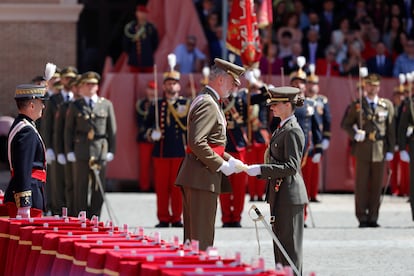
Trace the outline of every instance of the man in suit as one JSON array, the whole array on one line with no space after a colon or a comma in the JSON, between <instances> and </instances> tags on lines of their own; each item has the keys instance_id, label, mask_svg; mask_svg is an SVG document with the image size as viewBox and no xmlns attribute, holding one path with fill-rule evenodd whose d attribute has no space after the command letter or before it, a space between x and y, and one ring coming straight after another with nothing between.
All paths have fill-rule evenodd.
<instances>
[{"instance_id":1,"label":"man in suit","mask_svg":"<svg viewBox=\"0 0 414 276\"><path fill-rule=\"evenodd\" d=\"M95 215L100 216L101 209L103 202L103 196L102 194L105 190L105 180L106 164L113 160L115 151L116 122L115 115L112 103L108 100L97 95L100 77L96 72L87 72L82 74L78 85L79 93L83 96L71 103L70 102L66 116L64 136L65 150L67 153L67 162L74 162L74 199L75 215L81 211L86 211L89 218ZM98 164L99 174L99 179L95 179L93 168ZM88 204L88 189L89 183L91 186L91 195L90 204Z\"/></svg>"},{"instance_id":2,"label":"man in suit","mask_svg":"<svg viewBox=\"0 0 414 276\"><path fill-rule=\"evenodd\" d=\"M342 127L355 142L352 149L356 159L355 205L355 211L359 224L359 228L372 227L379 227L378 220L381 192L383 181L385 161L392 161L395 143L395 129L394 108L392 102L387 99L378 97L380 86L380 77L376 74L370 74L364 79L366 95L362 98L362 102L358 99L351 104L342 122Z\"/></svg>"},{"instance_id":3,"label":"man in suit","mask_svg":"<svg viewBox=\"0 0 414 276\"><path fill-rule=\"evenodd\" d=\"M25 218L42 216L42 212L46 210L46 196L44 193L44 186L46 182L46 161L45 146L41 136L37 130L34 122L41 117L44 107L44 101L47 87L39 85L30 84L17 86L15 93L15 99L19 114L11 126L8 137L8 148L9 164L11 172L11 178L5 193L5 200L10 217L16 217L17 214Z\"/></svg>"},{"instance_id":4,"label":"man in suit","mask_svg":"<svg viewBox=\"0 0 414 276\"><path fill-rule=\"evenodd\" d=\"M271 97L266 103L269 105L274 117L280 117L281 121L278 127L273 133L267 150L265 154L265 164L257 165L250 165L246 171L251 176L257 176L261 179L267 179L266 201L270 204L270 210L271 216L275 218L273 226L273 231L288 255L289 256L285 256L282 250L274 243L274 251L275 263L280 263L283 265L290 265L292 261L298 271L299 276L302 272L302 265L303 261L302 254L303 233L304 225L304 208L308 201L306 189L301 173L301 163L305 142L305 138L302 129L297 120L294 113L296 106L301 106L304 102L304 98L300 95L300 89L293 87L278 87L269 89Z\"/></svg>"},{"instance_id":5,"label":"man in suit","mask_svg":"<svg viewBox=\"0 0 414 276\"><path fill-rule=\"evenodd\" d=\"M380 41L376 43L376 56L372 57L367 60L367 67L369 72L378 74L379 75L385 77L392 77L393 75L393 62L391 58L387 55L386 51L386 47L384 43Z\"/></svg>"},{"instance_id":6,"label":"man in suit","mask_svg":"<svg viewBox=\"0 0 414 276\"><path fill-rule=\"evenodd\" d=\"M239 77L245 72L244 68L223 60L216 58L209 77L209 84L204 87L199 95L193 101L187 117L187 152L176 179L176 185L181 186L183 201L184 233L184 240L199 240L199 250L205 250L214 243L215 223L218 195L224 192L229 192L231 188L226 176L239 172L244 165L240 160L231 157L231 155L225 152L226 138L226 120L221 105L221 99L228 97L231 92L235 91L240 84Z\"/></svg>"}]
</instances>

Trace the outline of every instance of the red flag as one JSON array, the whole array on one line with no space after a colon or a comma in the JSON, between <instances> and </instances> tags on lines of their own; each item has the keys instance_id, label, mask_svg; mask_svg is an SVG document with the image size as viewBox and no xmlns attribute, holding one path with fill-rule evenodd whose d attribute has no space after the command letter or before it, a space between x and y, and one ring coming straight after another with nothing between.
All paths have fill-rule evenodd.
<instances>
[{"instance_id":1,"label":"red flag","mask_svg":"<svg viewBox=\"0 0 414 276\"><path fill-rule=\"evenodd\" d=\"M226 44L227 48L240 56L244 66L249 68L258 65L261 55L260 39L256 14L254 10L254 5L253 0L234 0L232 6L231 12L229 17L228 32Z\"/></svg>"},{"instance_id":2,"label":"red flag","mask_svg":"<svg viewBox=\"0 0 414 276\"><path fill-rule=\"evenodd\" d=\"M258 22L259 28L263 28L268 26L268 25L272 24L273 20L272 7L272 1L270 0L262 0L258 12Z\"/></svg>"}]
</instances>

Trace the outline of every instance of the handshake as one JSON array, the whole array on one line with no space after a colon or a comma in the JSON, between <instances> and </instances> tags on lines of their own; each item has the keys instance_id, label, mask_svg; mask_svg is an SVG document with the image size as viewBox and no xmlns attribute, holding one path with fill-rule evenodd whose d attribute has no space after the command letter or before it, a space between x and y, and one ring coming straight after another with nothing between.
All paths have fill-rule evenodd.
<instances>
[{"instance_id":1,"label":"handshake","mask_svg":"<svg viewBox=\"0 0 414 276\"><path fill-rule=\"evenodd\" d=\"M246 172L248 175L253 176L259 175L261 173L260 169L260 165L254 165L248 166L250 165L245 164L241 161L232 157L227 161L224 161L223 163L218 170L219 171L220 171L227 176L228 176L234 173Z\"/></svg>"}]
</instances>

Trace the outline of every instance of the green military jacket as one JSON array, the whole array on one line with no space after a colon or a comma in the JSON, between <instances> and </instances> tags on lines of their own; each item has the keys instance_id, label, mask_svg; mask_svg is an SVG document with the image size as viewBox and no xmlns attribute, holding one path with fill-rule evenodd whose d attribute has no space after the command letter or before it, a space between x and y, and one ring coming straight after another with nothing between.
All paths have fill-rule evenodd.
<instances>
[{"instance_id":1,"label":"green military jacket","mask_svg":"<svg viewBox=\"0 0 414 276\"><path fill-rule=\"evenodd\" d=\"M388 152L393 153L396 139L395 130L394 106L390 100L383 98L379 98L376 106L373 111L365 97L363 97L361 105L359 100L352 103L347 112L342 123L342 127L348 134L353 141L352 152L357 159L374 162L379 162L384 161L385 155ZM366 133L365 140L361 142L354 141L354 137L356 133L356 129L363 129ZM360 115L362 112L362 121Z\"/></svg>"},{"instance_id":2,"label":"green military jacket","mask_svg":"<svg viewBox=\"0 0 414 276\"><path fill-rule=\"evenodd\" d=\"M92 157L98 160L105 160L107 152L115 153L116 145L116 122L115 115L112 103L108 100L100 96L97 102L92 109L87 104L84 98L77 99L76 101L70 103L66 115L65 129L64 133L65 153L74 152L77 160L88 160Z\"/></svg>"}]
</instances>

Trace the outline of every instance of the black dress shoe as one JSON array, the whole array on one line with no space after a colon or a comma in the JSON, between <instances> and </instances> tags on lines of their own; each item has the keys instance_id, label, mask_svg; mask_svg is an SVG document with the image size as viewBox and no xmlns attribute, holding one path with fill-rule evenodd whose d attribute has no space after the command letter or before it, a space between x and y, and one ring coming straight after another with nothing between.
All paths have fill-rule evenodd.
<instances>
[{"instance_id":1,"label":"black dress shoe","mask_svg":"<svg viewBox=\"0 0 414 276\"><path fill-rule=\"evenodd\" d=\"M226 228L232 227L232 223L223 223L223 226L221 227Z\"/></svg>"},{"instance_id":2,"label":"black dress shoe","mask_svg":"<svg viewBox=\"0 0 414 276\"><path fill-rule=\"evenodd\" d=\"M360 228L364 228L369 227L369 223L367 222L360 222L359 227Z\"/></svg>"},{"instance_id":3,"label":"black dress shoe","mask_svg":"<svg viewBox=\"0 0 414 276\"><path fill-rule=\"evenodd\" d=\"M183 223L180 221L172 223L171 222L171 227L175 227L179 228L183 227Z\"/></svg>"},{"instance_id":4,"label":"black dress shoe","mask_svg":"<svg viewBox=\"0 0 414 276\"><path fill-rule=\"evenodd\" d=\"M315 198L311 198L310 201L311 202L316 203L320 203L320 200L319 200Z\"/></svg>"},{"instance_id":5,"label":"black dress shoe","mask_svg":"<svg viewBox=\"0 0 414 276\"><path fill-rule=\"evenodd\" d=\"M376 228L381 226L376 222L369 222L368 225L368 227L372 228Z\"/></svg>"},{"instance_id":6,"label":"black dress shoe","mask_svg":"<svg viewBox=\"0 0 414 276\"><path fill-rule=\"evenodd\" d=\"M169 227L169 223L167 222L160 222L156 225L154 226L157 228L165 228Z\"/></svg>"},{"instance_id":7,"label":"black dress shoe","mask_svg":"<svg viewBox=\"0 0 414 276\"><path fill-rule=\"evenodd\" d=\"M233 222L232 224L231 222L231 227L237 228L241 228L242 227L240 223L241 222Z\"/></svg>"}]
</instances>

